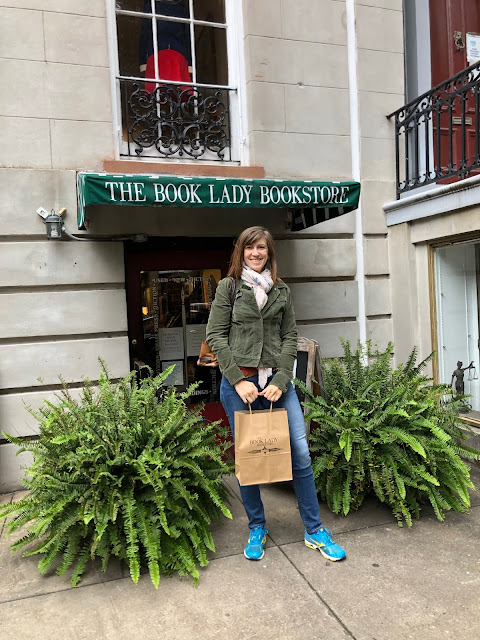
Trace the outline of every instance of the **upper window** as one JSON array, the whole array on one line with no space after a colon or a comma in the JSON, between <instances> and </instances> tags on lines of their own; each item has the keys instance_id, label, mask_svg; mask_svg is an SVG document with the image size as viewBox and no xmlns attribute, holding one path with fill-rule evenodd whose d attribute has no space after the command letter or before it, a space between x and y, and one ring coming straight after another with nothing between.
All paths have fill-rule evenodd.
<instances>
[{"instance_id":1,"label":"upper window","mask_svg":"<svg viewBox=\"0 0 480 640\"><path fill-rule=\"evenodd\" d=\"M232 71L230 42L233 16L228 15L229 0L116 0L115 5L115 17L118 67L115 71L121 156L173 158L187 160L240 160L231 137L235 134L232 119L238 106L238 74Z\"/></svg>"}]
</instances>

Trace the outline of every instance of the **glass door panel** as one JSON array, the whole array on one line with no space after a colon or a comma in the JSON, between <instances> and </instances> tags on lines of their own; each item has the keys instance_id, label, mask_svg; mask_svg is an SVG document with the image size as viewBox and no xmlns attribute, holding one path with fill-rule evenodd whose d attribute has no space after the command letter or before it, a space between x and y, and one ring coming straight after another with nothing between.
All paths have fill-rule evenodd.
<instances>
[{"instance_id":1,"label":"glass door panel","mask_svg":"<svg viewBox=\"0 0 480 640\"><path fill-rule=\"evenodd\" d=\"M174 365L174 369L165 382L165 386L174 385L183 392L191 382L198 382L199 386L193 392L189 399L190 403L201 401L214 402L219 400L220 373L218 368L198 367L197 362L201 344L205 339L207 321L217 285L221 278L221 270L217 268L205 269L151 270L141 272L141 306L143 332L144 356L145 362L158 374Z\"/></svg>"}]
</instances>

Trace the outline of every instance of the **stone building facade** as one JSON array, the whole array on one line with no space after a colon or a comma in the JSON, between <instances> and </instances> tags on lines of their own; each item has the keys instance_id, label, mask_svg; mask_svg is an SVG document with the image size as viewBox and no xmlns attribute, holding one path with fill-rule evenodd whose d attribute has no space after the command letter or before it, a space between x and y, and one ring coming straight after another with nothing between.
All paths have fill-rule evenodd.
<instances>
[{"instance_id":1,"label":"stone building facade","mask_svg":"<svg viewBox=\"0 0 480 640\"><path fill-rule=\"evenodd\" d=\"M4 89L0 97L0 317L0 427L22 437L34 436L38 427L24 406L38 407L44 399L52 399L59 386L59 373L80 394L84 378L97 379L100 356L107 362L112 377L124 376L133 366L132 314L141 313L142 305L129 310L128 271L142 253L149 254L145 269L182 270L181 249L199 254L200 268L209 269L213 250L229 251L233 238L246 226L263 223L276 237L281 274L292 289L299 334L318 340L324 358L341 355L340 337L354 341L370 338L381 347L394 338L394 319L399 327L400 342L408 349L413 338L403 324L415 324L415 316L397 295L392 304L390 269L397 269L397 292L407 287L402 278L407 231L395 230L391 258L383 203L395 201L394 126L385 116L404 103L403 9L401 0L281 0L205 1L199 23L190 25L194 38L204 37L196 53L217 52L217 70L205 84L229 86L233 160L193 160L184 156L125 156L126 136L120 76L132 75L132 60L125 61L124 52L138 49L124 38L140 34L134 11L142 12L143 0L0 0L0 63ZM300 231L290 230L288 208L260 209L107 206L87 208L88 230L77 229L77 175L82 172L223 178L362 182L359 209ZM0 492L18 485L25 458L15 456L14 446L3 441L0 445ZM69 234L96 241L47 240L44 221L36 212L39 207L57 212L66 207L65 226ZM176 264L153 266L150 259L166 254L178 256ZM219 70L220 56L228 58L228 69ZM201 84L201 61L199 57L197 82ZM424 241L421 222L415 232ZM226 27L211 27L224 20Z\"/></svg>"},{"instance_id":2,"label":"stone building facade","mask_svg":"<svg viewBox=\"0 0 480 640\"><path fill-rule=\"evenodd\" d=\"M480 5L462 0L404 0L406 104L395 107L396 135L398 143L397 200L383 204L387 224L392 296L392 316L396 358L403 362L414 345L422 358L434 352L431 371L435 380L463 390L469 397L465 403L463 418L476 427L480 425L480 387L478 374L480 358L479 324L480 260L480 201L480 118L478 98L480 87Z\"/></svg>"}]
</instances>

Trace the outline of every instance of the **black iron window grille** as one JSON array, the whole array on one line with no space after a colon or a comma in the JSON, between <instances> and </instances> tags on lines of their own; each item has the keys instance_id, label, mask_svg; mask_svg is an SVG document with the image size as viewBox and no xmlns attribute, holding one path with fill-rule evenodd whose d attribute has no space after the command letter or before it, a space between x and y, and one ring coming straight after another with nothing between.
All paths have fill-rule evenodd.
<instances>
[{"instance_id":1,"label":"black iron window grille","mask_svg":"<svg viewBox=\"0 0 480 640\"><path fill-rule=\"evenodd\" d=\"M395 117L396 175L397 198L407 192L432 183L446 183L465 178L480 171L480 120L479 115L480 61L438 85L388 116L388 118Z\"/></svg>"},{"instance_id":2,"label":"black iron window grille","mask_svg":"<svg viewBox=\"0 0 480 640\"><path fill-rule=\"evenodd\" d=\"M163 157L215 161L232 161L229 93L234 90L223 87L203 85L183 85L165 82L148 81L119 78L122 100L123 135L126 142L127 152L120 154L135 157Z\"/></svg>"}]
</instances>

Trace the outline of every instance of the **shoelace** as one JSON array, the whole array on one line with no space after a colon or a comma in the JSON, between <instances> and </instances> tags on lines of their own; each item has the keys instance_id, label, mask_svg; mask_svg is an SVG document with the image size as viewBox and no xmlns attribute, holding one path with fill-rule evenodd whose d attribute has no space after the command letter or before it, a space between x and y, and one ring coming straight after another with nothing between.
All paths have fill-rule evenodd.
<instances>
[{"instance_id":1,"label":"shoelace","mask_svg":"<svg viewBox=\"0 0 480 640\"><path fill-rule=\"evenodd\" d=\"M251 543L256 542L262 540L265 534L265 530L261 528L256 528L252 530L251 531L249 541Z\"/></svg>"},{"instance_id":2,"label":"shoelace","mask_svg":"<svg viewBox=\"0 0 480 640\"><path fill-rule=\"evenodd\" d=\"M333 534L332 530L331 530L327 528L322 528L317 532L315 533L321 534L325 533L327 537L329 542L333 542L332 539ZM314 535L316 534L311 534Z\"/></svg>"}]
</instances>

